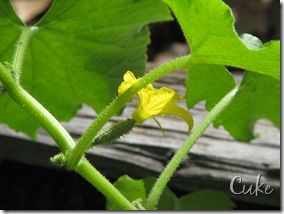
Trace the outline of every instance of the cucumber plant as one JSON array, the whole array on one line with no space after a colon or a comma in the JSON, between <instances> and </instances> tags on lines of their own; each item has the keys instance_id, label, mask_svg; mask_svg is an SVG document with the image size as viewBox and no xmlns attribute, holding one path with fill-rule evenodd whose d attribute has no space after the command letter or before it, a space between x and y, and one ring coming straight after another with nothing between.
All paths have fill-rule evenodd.
<instances>
[{"instance_id":1,"label":"cucumber plant","mask_svg":"<svg viewBox=\"0 0 284 214\"><path fill-rule=\"evenodd\" d=\"M212 123L217 127L222 125L236 140L249 141L254 138L253 126L257 120L264 118L270 120L278 129L280 125L280 41L271 41L264 44L257 38L252 35L246 34L239 36L234 29L234 18L229 7L220 0L111 0L107 1L95 0L86 2L73 0L65 1L54 0L52 4L44 16L32 26L28 26L18 18L8 0L0 0L0 25L1 29L0 40L0 122L35 139L39 127L44 128L57 144L61 153L51 158L54 163L79 173L107 198L107 208L128 210L181 209L232 209L235 205L223 193L203 190L178 198L166 187L168 182L181 162L206 129ZM169 113L178 116L187 122L191 131L188 138L162 172L158 179L149 178L142 180L134 180L126 176L122 177L113 185L93 166L89 163L85 155L86 149L105 143L112 143L116 139L130 132L136 123L142 123L147 119L154 119L162 129L162 125L155 116L165 116ZM190 54L170 61L144 75L146 59L145 55L149 37L147 23L172 20L171 12L177 18L190 49ZM201 100L206 100L206 107L209 113L198 126L193 127L194 119L189 115L187 110L175 105L181 97L172 90L167 88L155 89L151 83L163 76L178 69L187 69L186 92L185 98L189 109ZM73 117L82 104L88 104L98 113L97 117L76 143L69 134L61 125L59 121L67 121ZM137 93L140 98L136 110L130 119L120 122L99 135L98 134L111 117L118 113ZM244 77L239 85L225 66L232 66L244 70ZM134 73L127 73L128 69Z\"/></svg>"}]
</instances>

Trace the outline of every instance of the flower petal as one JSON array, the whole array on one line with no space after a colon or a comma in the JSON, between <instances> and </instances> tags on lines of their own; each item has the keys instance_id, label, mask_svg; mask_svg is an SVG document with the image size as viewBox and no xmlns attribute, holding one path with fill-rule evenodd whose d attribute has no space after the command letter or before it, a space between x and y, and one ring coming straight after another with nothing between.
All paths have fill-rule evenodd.
<instances>
[{"instance_id":1,"label":"flower petal","mask_svg":"<svg viewBox=\"0 0 284 214\"><path fill-rule=\"evenodd\" d=\"M192 117L187 110L181 107L177 106L173 106L173 107L168 109L166 113L166 114L170 115L174 115L179 117L186 121L188 125L188 131L189 131L193 128L194 122Z\"/></svg>"},{"instance_id":2,"label":"flower petal","mask_svg":"<svg viewBox=\"0 0 284 214\"><path fill-rule=\"evenodd\" d=\"M123 77L124 81L128 81L135 80L137 79L134 74L130 71L127 71L124 75Z\"/></svg>"},{"instance_id":3,"label":"flower petal","mask_svg":"<svg viewBox=\"0 0 284 214\"><path fill-rule=\"evenodd\" d=\"M138 108L138 109L135 110L132 115L133 118L136 122L141 124L142 123L147 119L150 118L154 117L153 116L149 114L145 111L143 109L140 105Z\"/></svg>"},{"instance_id":4,"label":"flower petal","mask_svg":"<svg viewBox=\"0 0 284 214\"><path fill-rule=\"evenodd\" d=\"M174 90L164 87L158 90L152 91L152 92L149 96L147 103L145 102L141 102L141 106L142 105L144 110L148 112L149 114L154 115L158 115L162 116L166 114L167 110L168 109L173 107L179 99L178 95L177 94ZM149 93L150 92L145 91L145 93Z\"/></svg>"},{"instance_id":5,"label":"flower petal","mask_svg":"<svg viewBox=\"0 0 284 214\"><path fill-rule=\"evenodd\" d=\"M120 85L118 89L118 94L121 95L123 93L129 88L137 82L138 80L131 71L127 71L124 75L123 78L124 80Z\"/></svg>"},{"instance_id":6,"label":"flower petal","mask_svg":"<svg viewBox=\"0 0 284 214\"><path fill-rule=\"evenodd\" d=\"M152 85L148 86L150 85L147 86L138 92L138 93L140 100L140 106L144 106L142 107L144 108L151 103L152 97L156 90L154 89Z\"/></svg>"}]
</instances>

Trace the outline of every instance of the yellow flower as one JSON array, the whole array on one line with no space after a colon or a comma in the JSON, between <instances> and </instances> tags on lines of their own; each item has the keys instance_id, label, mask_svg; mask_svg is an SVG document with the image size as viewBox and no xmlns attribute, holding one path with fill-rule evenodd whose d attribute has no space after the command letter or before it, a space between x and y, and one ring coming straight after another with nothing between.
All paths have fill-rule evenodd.
<instances>
[{"instance_id":1,"label":"yellow flower","mask_svg":"<svg viewBox=\"0 0 284 214\"><path fill-rule=\"evenodd\" d=\"M121 95L123 93L129 88L136 83L139 79L139 78L137 79L131 71L128 71L124 74L123 79L124 81L121 83L118 89L118 94ZM150 84L148 84L145 88L151 89L154 87ZM138 93L139 95L139 92Z\"/></svg>"},{"instance_id":2,"label":"yellow flower","mask_svg":"<svg viewBox=\"0 0 284 214\"><path fill-rule=\"evenodd\" d=\"M152 118L158 123L159 127L160 125L154 116L174 115L180 117L186 121L188 125L190 131L193 126L193 121L192 117L187 110L183 108L176 105L176 102L183 98L177 94L174 90L164 87L157 90L149 83L147 86L138 92L140 99L140 103L138 103L138 107L132 115L134 120L138 123L143 123L147 118ZM135 77L131 71L127 71L124 76L124 80L119 87L118 91L120 95L139 80L135 78Z\"/></svg>"},{"instance_id":3,"label":"yellow flower","mask_svg":"<svg viewBox=\"0 0 284 214\"><path fill-rule=\"evenodd\" d=\"M123 79L124 81L121 83L118 89L118 94L121 95L123 93L129 88L133 85L139 80L137 79L136 79L134 75L131 71L128 71L124 74Z\"/></svg>"}]
</instances>

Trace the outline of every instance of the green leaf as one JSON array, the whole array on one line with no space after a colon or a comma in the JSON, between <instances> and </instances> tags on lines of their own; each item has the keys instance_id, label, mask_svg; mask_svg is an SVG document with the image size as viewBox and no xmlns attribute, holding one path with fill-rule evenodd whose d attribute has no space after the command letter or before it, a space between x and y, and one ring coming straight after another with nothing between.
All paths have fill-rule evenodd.
<instances>
[{"instance_id":1,"label":"green leaf","mask_svg":"<svg viewBox=\"0 0 284 214\"><path fill-rule=\"evenodd\" d=\"M232 103L228 107L214 122L215 126L223 125L235 139L246 141L253 139L255 135L253 132L253 126L258 119L267 119L272 121L277 128L280 123L279 117L280 113L280 84L279 80L280 76L280 41L272 41L264 44L257 38L249 34L245 34L240 37L236 33L233 25L234 21L230 8L220 0L197 0L193 1L185 0L163 0L171 7L181 26L191 50L192 54L192 63L188 71L187 88L186 96L188 106L191 107L200 101L205 100L207 110L211 110L214 105L227 93L236 85L231 75L221 66L214 65L214 64L227 65L242 68L246 70L245 78L240 89Z\"/></svg>"},{"instance_id":2,"label":"green leaf","mask_svg":"<svg viewBox=\"0 0 284 214\"><path fill-rule=\"evenodd\" d=\"M114 185L128 200L132 202L135 201L139 201L140 198L141 200L141 204L144 208L145 207L145 203L148 195L150 191L156 180L156 179L151 177L143 179L135 180L126 175L121 177L114 183ZM176 203L177 199L175 195L169 188L165 188L157 207L158 210L174 210ZM107 200L107 204L106 206L107 210L120 210L123 208L118 207L110 201Z\"/></svg>"},{"instance_id":3,"label":"green leaf","mask_svg":"<svg viewBox=\"0 0 284 214\"><path fill-rule=\"evenodd\" d=\"M258 47L246 46L244 42L238 36L233 27L234 21L230 8L220 0L164 0L169 6L173 10L174 14L179 22L192 52L192 61L196 63L204 63L228 65L268 75L280 80L280 41L273 41L266 44L260 48Z\"/></svg>"},{"instance_id":4,"label":"green leaf","mask_svg":"<svg viewBox=\"0 0 284 214\"><path fill-rule=\"evenodd\" d=\"M269 76L252 72L246 71L238 91L232 102L217 118L214 122L215 127L222 125L235 139L243 141L248 141L258 136L257 134L253 132L255 122L260 119L266 119L272 121L274 125L278 128L280 127L280 82L274 78ZM217 65L195 64L190 67L188 73L188 77L186 82L187 88L186 96L188 107L190 108L199 102L205 100L206 102L206 108L209 112L221 98L236 86L236 84L231 74L227 72L224 67Z\"/></svg>"},{"instance_id":5,"label":"green leaf","mask_svg":"<svg viewBox=\"0 0 284 214\"><path fill-rule=\"evenodd\" d=\"M201 190L183 196L178 199L177 206L177 210L211 210L209 211L216 210L231 210L236 207L236 206L232 200L223 193L218 191L206 190Z\"/></svg>"},{"instance_id":6,"label":"green leaf","mask_svg":"<svg viewBox=\"0 0 284 214\"><path fill-rule=\"evenodd\" d=\"M243 141L248 141L258 136L253 130L256 121L260 119L266 119L272 121L274 125L278 128L280 128L280 82L274 78L265 75L247 71L244 76L241 84L239 89L232 102L221 114L215 121L214 124L216 126L223 125L224 127L235 139Z\"/></svg>"},{"instance_id":7,"label":"green leaf","mask_svg":"<svg viewBox=\"0 0 284 214\"><path fill-rule=\"evenodd\" d=\"M201 101L206 100L206 106L207 110L211 110L224 96L236 86L236 83L231 73L228 72L225 67L220 65L198 64L192 64L188 70L188 74L186 82L186 96L187 104L189 108L193 107L195 104Z\"/></svg>"},{"instance_id":8,"label":"green leaf","mask_svg":"<svg viewBox=\"0 0 284 214\"><path fill-rule=\"evenodd\" d=\"M170 20L171 16L166 6L159 0L115 0L103 1L99 0L87 1L67 0L69 1L55 1L44 16L36 25L38 29L32 36L25 55L21 80L22 86L54 115L60 121L70 120L83 103L90 105L96 112L100 112L113 98L117 93L117 88L121 81L124 73L128 70L132 70L137 76L141 76L145 70L146 56L146 47L149 41L148 23L164 20ZM0 5L0 39L1 43L0 50L0 62L12 61L14 49L24 25L15 14L8 0L1 0ZM38 126L18 107L8 97L0 96L0 122L5 123L17 131L22 131L30 136L35 137Z\"/></svg>"}]
</instances>

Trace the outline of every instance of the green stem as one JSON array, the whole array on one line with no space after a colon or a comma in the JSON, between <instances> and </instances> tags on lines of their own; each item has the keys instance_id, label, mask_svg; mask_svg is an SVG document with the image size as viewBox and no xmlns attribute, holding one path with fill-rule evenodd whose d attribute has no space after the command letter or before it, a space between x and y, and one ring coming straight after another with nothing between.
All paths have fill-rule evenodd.
<instances>
[{"instance_id":1,"label":"green stem","mask_svg":"<svg viewBox=\"0 0 284 214\"><path fill-rule=\"evenodd\" d=\"M0 63L0 80L3 84L9 95L14 101L34 118L49 134L55 141L59 146L62 152L65 152L73 148L75 145L74 141L68 133L54 117L39 103L19 85L15 80L10 72L6 69L4 65Z\"/></svg>"},{"instance_id":2,"label":"green stem","mask_svg":"<svg viewBox=\"0 0 284 214\"><path fill-rule=\"evenodd\" d=\"M123 196L101 173L99 173L84 157L80 162L77 167L77 173L78 173L92 184L101 192L106 196L107 196L108 200L112 201L119 205L121 210L137 210L134 205Z\"/></svg>"},{"instance_id":3,"label":"green stem","mask_svg":"<svg viewBox=\"0 0 284 214\"><path fill-rule=\"evenodd\" d=\"M203 133L208 127L225 108L229 105L237 91L239 87L236 87L225 96L207 115L202 121L195 129L190 135L168 164L159 177L152 188L149 194L146 205L146 210L154 210L159 200L162 193L168 182L182 161L196 142Z\"/></svg>"},{"instance_id":4,"label":"green stem","mask_svg":"<svg viewBox=\"0 0 284 214\"><path fill-rule=\"evenodd\" d=\"M32 35L37 29L37 27L23 27L22 30L22 32L16 46L16 49L13 58L12 63L13 75L17 83L19 83L20 79L21 72L23 61L23 60L28 43Z\"/></svg>"},{"instance_id":5,"label":"green stem","mask_svg":"<svg viewBox=\"0 0 284 214\"><path fill-rule=\"evenodd\" d=\"M98 117L89 127L82 136L77 143L75 147L72 151L68 159L68 163L67 164L69 169L75 169L78 163L93 140L98 132L115 113L116 113L140 91L144 87L148 84L167 74L168 73L177 69L183 69L187 68L190 62L190 55L188 55L171 61L155 69L141 78L136 84L131 87L125 92L114 100Z\"/></svg>"}]
</instances>

